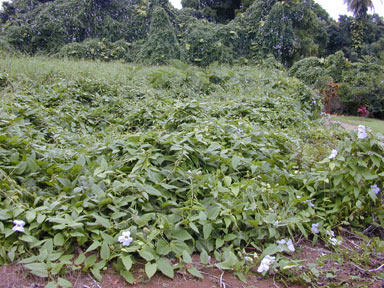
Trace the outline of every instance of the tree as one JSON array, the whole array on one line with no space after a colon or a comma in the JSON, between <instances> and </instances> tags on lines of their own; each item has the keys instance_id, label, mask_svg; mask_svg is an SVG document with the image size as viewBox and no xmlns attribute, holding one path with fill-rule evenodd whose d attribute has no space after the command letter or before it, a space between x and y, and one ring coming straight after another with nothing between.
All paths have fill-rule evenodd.
<instances>
[{"instance_id":1,"label":"tree","mask_svg":"<svg viewBox=\"0 0 384 288\"><path fill-rule=\"evenodd\" d=\"M367 15L368 9L371 8L371 10L374 6L372 0L344 0L344 3L347 5L348 11L352 12L355 18L358 19L365 19Z\"/></svg>"},{"instance_id":2,"label":"tree","mask_svg":"<svg viewBox=\"0 0 384 288\"><path fill-rule=\"evenodd\" d=\"M235 18L237 11L242 11L249 7L255 0L182 0L182 4L183 8L192 8L201 11L205 18L211 21L222 23L226 23Z\"/></svg>"},{"instance_id":3,"label":"tree","mask_svg":"<svg viewBox=\"0 0 384 288\"><path fill-rule=\"evenodd\" d=\"M368 8L374 8L372 0L344 0L344 2L347 6L348 10L354 14L355 20L352 24L352 37L353 47L359 56L362 48L363 40L363 32L367 15Z\"/></svg>"}]
</instances>

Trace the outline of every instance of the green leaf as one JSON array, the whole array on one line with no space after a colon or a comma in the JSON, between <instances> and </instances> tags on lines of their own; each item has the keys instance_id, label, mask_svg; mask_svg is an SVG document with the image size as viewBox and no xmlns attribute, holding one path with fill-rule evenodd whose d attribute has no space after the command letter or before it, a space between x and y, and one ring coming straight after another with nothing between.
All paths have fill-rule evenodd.
<instances>
[{"instance_id":1,"label":"green leaf","mask_svg":"<svg viewBox=\"0 0 384 288\"><path fill-rule=\"evenodd\" d=\"M124 278L129 284L133 285L135 281L133 276L131 272L127 271L120 271L120 275L124 277Z\"/></svg>"},{"instance_id":2,"label":"green leaf","mask_svg":"<svg viewBox=\"0 0 384 288\"><path fill-rule=\"evenodd\" d=\"M218 216L220 212L220 207L216 206L214 207L209 209L207 216L207 218L211 220L215 220Z\"/></svg>"},{"instance_id":3,"label":"green leaf","mask_svg":"<svg viewBox=\"0 0 384 288\"><path fill-rule=\"evenodd\" d=\"M84 261L86 259L86 255L83 253L81 253L74 262L75 265L81 265Z\"/></svg>"},{"instance_id":4,"label":"green leaf","mask_svg":"<svg viewBox=\"0 0 384 288\"><path fill-rule=\"evenodd\" d=\"M55 288L59 287L59 284L53 281L51 281L47 283L44 288Z\"/></svg>"},{"instance_id":5,"label":"green leaf","mask_svg":"<svg viewBox=\"0 0 384 288\"><path fill-rule=\"evenodd\" d=\"M191 239L192 239L192 237L186 230L182 229L176 229L178 230L174 230L172 234L173 238L178 239L176 240L185 241Z\"/></svg>"},{"instance_id":6,"label":"green leaf","mask_svg":"<svg viewBox=\"0 0 384 288\"><path fill-rule=\"evenodd\" d=\"M150 261L154 260L155 258L153 254L149 251L144 249L138 251L139 255L144 259L149 262Z\"/></svg>"},{"instance_id":7,"label":"green leaf","mask_svg":"<svg viewBox=\"0 0 384 288\"><path fill-rule=\"evenodd\" d=\"M58 283L61 287L66 288L72 287L72 283L69 281L65 279L59 277L58 279Z\"/></svg>"},{"instance_id":8,"label":"green leaf","mask_svg":"<svg viewBox=\"0 0 384 288\"><path fill-rule=\"evenodd\" d=\"M163 274L168 277L173 279L174 277L174 270L168 259L164 258L160 258L157 262L158 266L158 268L162 273Z\"/></svg>"},{"instance_id":9,"label":"green leaf","mask_svg":"<svg viewBox=\"0 0 384 288\"><path fill-rule=\"evenodd\" d=\"M247 283L247 280L243 272L236 272L236 276L244 283Z\"/></svg>"},{"instance_id":10,"label":"green leaf","mask_svg":"<svg viewBox=\"0 0 384 288\"><path fill-rule=\"evenodd\" d=\"M368 194L375 203L377 199L377 196L373 190L371 189L369 189L368 192Z\"/></svg>"},{"instance_id":11,"label":"green leaf","mask_svg":"<svg viewBox=\"0 0 384 288\"><path fill-rule=\"evenodd\" d=\"M167 255L171 250L171 249L169 245L165 240L161 239L160 238L157 242L156 247L156 252L161 255Z\"/></svg>"},{"instance_id":12,"label":"green leaf","mask_svg":"<svg viewBox=\"0 0 384 288\"><path fill-rule=\"evenodd\" d=\"M89 255L91 256L87 257L84 263L85 266L88 267L92 266L96 261L97 260L97 256L96 254L92 254L94 255Z\"/></svg>"},{"instance_id":13,"label":"green leaf","mask_svg":"<svg viewBox=\"0 0 384 288\"><path fill-rule=\"evenodd\" d=\"M101 245L100 255L101 259L105 260L109 259L110 255L110 249L107 243L108 242L103 242L102 247Z\"/></svg>"},{"instance_id":14,"label":"green leaf","mask_svg":"<svg viewBox=\"0 0 384 288\"><path fill-rule=\"evenodd\" d=\"M29 264L25 264L24 267L32 271L31 272L31 273L40 277L48 277L48 268L47 264L43 263L31 263Z\"/></svg>"},{"instance_id":15,"label":"green leaf","mask_svg":"<svg viewBox=\"0 0 384 288\"><path fill-rule=\"evenodd\" d=\"M102 276L99 269L94 268L93 267L90 271L97 281L101 282L102 280Z\"/></svg>"},{"instance_id":16,"label":"green leaf","mask_svg":"<svg viewBox=\"0 0 384 288\"><path fill-rule=\"evenodd\" d=\"M130 271L131 268L133 263L131 257L132 256L126 255L122 256L121 255L121 259L126 270L126 271Z\"/></svg>"},{"instance_id":17,"label":"green leaf","mask_svg":"<svg viewBox=\"0 0 384 288\"><path fill-rule=\"evenodd\" d=\"M203 231L204 239L208 239L213 229L213 228L212 224L208 223L209 224L204 224L203 227Z\"/></svg>"},{"instance_id":18,"label":"green leaf","mask_svg":"<svg viewBox=\"0 0 384 288\"><path fill-rule=\"evenodd\" d=\"M205 265L209 264L209 257L208 253L204 250L202 250L202 252L200 254L200 259L201 263L205 264Z\"/></svg>"},{"instance_id":19,"label":"green leaf","mask_svg":"<svg viewBox=\"0 0 384 288\"><path fill-rule=\"evenodd\" d=\"M153 277L152 276L156 273L157 269L157 263L152 263L152 265L149 261L145 266L145 270L146 274L149 279Z\"/></svg>"},{"instance_id":20,"label":"green leaf","mask_svg":"<svg viewBox=\"0 0 384 288\"><path fill-rule=\"evenodd\" d=\"M103 226L108 229L112 227L111 224L108 219L102 217L94 214L91 216L94 216L96 219L96 223L97 223Z\"/></svg>"},{"instance_id":21,"label":"green leaf","mask_svg":"<svg viewBox=\"0 0 384 288\"><path fill-rule=\"evenodd\" d=\"M229 176L225 176L223 180L226 186L229 187L230 186L232 182L232 178Z\"/></svg>"},{"instance_id":22,"label":"green leaf","mask_svg":"<svg viewBox=\"0 0 384 288\"><path fill-rule=\"evenodd\" d=\"M95 240L88 248L85 252L89 252L94 250L98 248L99 246L100 248L101 243L99 241Z\"/></svg>"},{"instance_id":23,"label":"green leaf","mask_svg":"<svg viewBox=\"0 0 384 288\"><path fill-rule=\"evenodd\" d=\"M232 165L234 170L237 170L237 168L241 161L241 158L237 156L233 156L232 159Z\"/></svg>"},{"instance_id":24,"label":"green leaf","mask_svg":"<svg viewBox=\"0 0 384 288\"><path fill-rule=\"evenodd\" d=\"M192 275L198 278L203 279L203 277L199 270L195 267L193 266L187 269L187 271Z\"/></svg>"},{"instance_id":25,"label":"green leaf","mask_svg":"<svg viewBox=\"0 0 384 288\"><path fill-rule=\"evenodd\" d=\"M33 210L29 210L31 211L27 211L26 214L26 218L27 222L31 223L36 217L36 212Z\"/></svg>"},{"instance_id":26,"label":"green leaf","mask_svg":"<svg viewBox=\"0 0 384 288\"><path fill-rule=\"evenodd\" d=\"M64 237L62 233L57 233L54 237L53 241L55 246L63 246L65 242L65 241Z\"/></svg>"},{"instance_id":27,"label":"green leaf","mask_svg":"<svg viewBox=\"0 0 384 288\"><path fill-rule=\"evenodd\" d=\"M182 256L183 254L183 261L186 263L192 263L192 259L188 252L185 250L184 249Z\"/></svg>"},{"instance_id":28,"label":"green leaf","mask_svg":"<svg viewBox=\"0 0 384 288\"><path fill-rule=\"evenodd\" d=\"M192 230L199 234L200 234L200 233L196 225L192 222L190 222L189 225Z\"/></svg>"}]
</instances>

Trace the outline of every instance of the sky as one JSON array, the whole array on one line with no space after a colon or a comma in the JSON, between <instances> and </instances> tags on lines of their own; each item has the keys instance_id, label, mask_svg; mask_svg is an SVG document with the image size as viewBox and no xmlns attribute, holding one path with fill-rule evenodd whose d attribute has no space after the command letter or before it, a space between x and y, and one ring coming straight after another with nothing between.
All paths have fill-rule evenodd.
<instances>
[{"instance_id":1,"label":"sky","mask_svg":"<svg viewBox=\"0 0 384 288\"><path fill-rule=\"evenodd\" d=\"M344 0L315 0L315 2L319 3L330 15L330 16L336 20L337 20L339 15L351 15L347 10L345 3L344 5ZM375 8L374 12L378 14L383 17L384 17L384 0L383 1L379 0L373 0L373 3ZM177 8L181 8L181 3L180 5L181 0L168 0ZM0 3L5 2L5 0L0 0ZM374 11L369 11L370 15Z\"/></svg>"}]
</instances>

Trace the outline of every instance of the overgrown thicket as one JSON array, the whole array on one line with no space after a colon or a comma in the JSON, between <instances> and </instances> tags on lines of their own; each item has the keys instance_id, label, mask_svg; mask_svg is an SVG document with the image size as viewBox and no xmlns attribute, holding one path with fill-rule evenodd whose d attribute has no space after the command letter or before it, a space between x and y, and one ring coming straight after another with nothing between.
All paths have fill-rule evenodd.
<instances>
[{"instance_id":1,"label":"overgrown thicket","mask_svg":"<svg viewBox=\"0 0 384 288\"><path fill-rule=\"evenodd\" d=\"M370 225L383 227L384 221L380 190L384 173L384 145L367 131L350 132L324 127L319 117L321 104L318 97L301 82L270 66L258 69L250 67L231 68L212 66L201 69L174 60L171 67L148 68L111 63L70 62L54 60L15 58L1 60L1 76L0 97L0 264L18 261L34 274L51 279L50 286L65 285L65 273L73 269L89 270L96 279L100 279L103 268L110 264L131 284L135 280L130 271L133 263L144 263L146 275L151 278L157 270L172 279L175 270L184 269L196 277L203 277L192 263L191 254L198 253L202 263L209 265L208 255L214 256L218 268L235 271L240 279L267 255L275 255L274 269L282 276L310 283L311 279L300 261L293 260L285 253L293 253L291 246L276 244L276 240L304 237L333 246L342 241L341 237L330 236L340 225L362 229Z\"/></svg>"},{"instance_id":2,"label":"overgrown thicket","mask_svg":"<svg viewBox=\"0 0 384 288\"><path fill-rule=\"evenodd\" d=\"M108 1L98 1L94 0L80 1L55 0L42 2L38 1L15 0L12 4L6 4L1 16L4 29L2 33L6 40L21 51L29 53L43 52L64 55L89 58L99 54L89 51L84 54L84 50L95 50L94 43L89 39L97 39L106 45L108 50L98 56L103 60L113 54L114 42L124 40L137 49L125 49L125 53L120 53L122 59L138 59L145 62L155 64L165 63L167 59L176 58L201 65L205 65L226 59L228 63L243 57L250 59L254 55L262 56L271 53L285 64L291 64L300 57L322 55L325 51L327 36L325 25L319 18L312 6L312 1L283 2L275 0L257 1L227 25L219 24L195 17L199 12L190 8L180 11L173 9L167 1L112 0Z\"/></svg>"},{"instance_id":3,"label":"overgrown thicket","mask_svg":"<svg viewBox=\"0 0 384 288\"><path fill-rule=\"evenodd\" d=\"M364 56L359 62L351 63L344 55L341 51L333 55L323 58L310 57L297 62L290 68L290 74L302 80L309 85L316 89L322 94L326 112L331 113L342 113L354 115L358 115L362 108L367 110L370 115L377 118L384 119L384 84L383 80L384 74L384 66L374 58L370 56Z\"/></svg>"}]
</instances>

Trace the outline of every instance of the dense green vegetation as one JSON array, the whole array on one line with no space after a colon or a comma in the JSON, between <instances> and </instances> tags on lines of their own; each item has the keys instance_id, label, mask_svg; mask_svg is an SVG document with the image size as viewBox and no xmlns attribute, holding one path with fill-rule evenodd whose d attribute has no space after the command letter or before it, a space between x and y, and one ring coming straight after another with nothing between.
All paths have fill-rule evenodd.
<instances>
[{"instance_id":1,"label":"dense green vegetation","mask_svg":"<svg viewBox=\"0 0 384 288\"><path fill-rule=\"evenodd\" d=\"M157 270L169 277L174 277L174 270L185 269L197 278L202 276L191 262L191 253L198 253L202 263L208 264L208 255L214 256L220 269L234 270L240 279L267 255L274 255L277 260L270 265L283 277L289 277L290 281L311 281L311 270L300 269L301 262L287 256L293 252L291 246L276 243L282 239L297 239L303 237L337 246L342 237L329 235L329 230L343 226L352 229L363 229L371 225L382 227L384 219L381 199L382 179L384 175L384 144L368 131L350 132L324 127L320 114L320 99L301 82L274 68L275 63L266 61L262 67L225 67L214 65L201 69L174 60L171 66L146 67L114 63L77 62L39 58L8 58L1 59L0 126L0 264L18 261L34 274L50 278L52 287L58 283L65 283L65 273L72 269L89 270L96 279L100 279L103 268L110 263L130 284L135 280L130 271L133 263L145 263L145 271L149 279ZM118 243L124 231L128 246ZM14 220L25 220L25 226L13 224ZM382 243L376 239L372 247L382 247Z\"/></svg>"},{"instance_id":2,"label":"dense green vegetation","mask_svg":"<svg viewBox=\"0 0 384 288\"><path fill-rule=\"evenodd\" d=\"M351 10L356 9L354 17L341 16L338 22L331 19L323 8L311 0L283 1L273 0L251 1L183 1L184 8L180 10L173 8L167 0L86 0L82 1L66 0L43 1L35 0L15 0L10 3L5 3L0 15L1 27L0 34L0 53L14 54L21 53L33 55L47 54L56 57L110 61L114 60L152 65L167 64L173 59L178 59L189 64L206 67L215 62L230 64L259 64L271 56L288 69L298 61L310 61L306 57L317 57L320 62L326 57L340 59L335 55L339 51L343 51L346 71L334 71L329 75L325 75L329 69L320 68L318 64L315 71L304 71L302 62L298 64L301 68L300 74L291 73L310 84L315 80L302 79L300 75L320 73L321 77L315 81L324 83L317 86L318 92L324 96L323 102L328 104L328 98L335 99L335 103L326 111L356 115L359 108L367 106L372 117L384 118L383 93L381 78L384 60L384 19L376 15L366 15L370 1L350 1ZM329 90L328 82L341 88L332 90L331 96L323 92ZM339 74L335 79L334 73Z\"/></svg>"}]
</instances>

